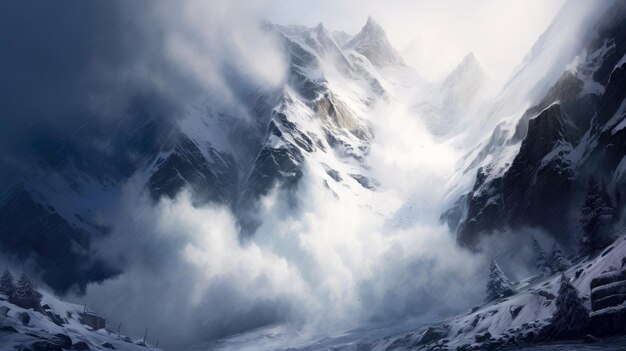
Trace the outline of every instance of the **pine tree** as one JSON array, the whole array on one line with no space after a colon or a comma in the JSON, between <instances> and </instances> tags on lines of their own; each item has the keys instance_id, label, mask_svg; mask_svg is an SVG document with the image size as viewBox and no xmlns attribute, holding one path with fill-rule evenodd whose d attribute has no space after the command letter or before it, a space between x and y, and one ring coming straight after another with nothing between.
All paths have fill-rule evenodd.
<instances>
[{"instance_id":1,"label":"pine tree","mask_svg":"<svg viewBox=\"0 0 626 351\"><path fill-rule=\"evenodd\" d=\"M562 272L569 268L571 264L565 256L557 243L556 242L553 246L551 255L549 259L549 265L551 269L553 274L555 273Z\"/></svg>"},{"instance_id":2,"label":"pine tree","mask_svg":"<svg viewBox=\"0 0 626 351\"><path fill-rule=\"evenodd\" d=\"M555 301L556 306L556 310L551 319L551 332L558 338L579 338L584 335L590 326L589 314L578 295L576 288L572 285L567 277L563 274L561 277L560 287L558 292L558 296Z\"/></svg>"},{"instance_id":3,"label":"pine tree","mask_svg":"<svg viewBox=\"0 0 626 351\"><path fill-rule=\"evenodd\" d=\"M612 208L607 204L597 183L593 178L589 178L585 191L585 199L581 208L581 217L580 221L583 232L579 245L582 254L594 254L600 251L610 244L610 238L607 234L607 230L612 220L613 214Z\"/></svg>"},{"instance_id":4,"label":"pine tree","mask_svg":"<svg viewBox=\"0 0 626 351\"><path fill-rule=\"evenodd\" d=\"M27 301L31 301L39 303L42 297L41 293L38 292L36 284L31 281L24 273L22 273L16 287L14 295L16 299Z\"/></svg>"},{"instance_id":5,"label":"pine tree","mask_svg":"<svg viewBox=\"0 0 626 351\"><path fill-rule=\"evenodd\" d=\"M491 260L490 269L489 281L487 285L487 301L491 301L495 299L512 295L516 292L515 291L512 284L502 271L498 265L495 260Z\"/></svg>"},{"instance_id":6,"label":"pine tree","mask_svg":"<svg viewBox=\"0 0 626 351\"><path fill-rule=\"evenodd\" d=\"M5 270L0 278L0 293L4 293L7 297L11 297L15 291L15 286L13 277L9 270L5 268Z\"/></svg>"},{"instance_id":7,"label":"pine tree","mask_svg":"<svg viewBox=\"0 0 626 351\"><path fill-rule=\"evenodd\" d=\"M541 274L546 275L550 274L552 271L548 259L545 252L541 247L539 243L536 239L534 235L532 237L533 248L535 256L535 264L537 269Z\"/></svg>"}]
</instances>

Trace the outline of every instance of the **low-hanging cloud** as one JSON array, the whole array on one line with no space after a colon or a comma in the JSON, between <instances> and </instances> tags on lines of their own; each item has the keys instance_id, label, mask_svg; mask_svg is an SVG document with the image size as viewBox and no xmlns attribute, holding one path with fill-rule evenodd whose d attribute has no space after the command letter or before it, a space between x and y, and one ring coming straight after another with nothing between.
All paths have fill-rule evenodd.
<instances>
[{"instance_id":1,"label":"low-hanging cloud","mask_svg":"<svg viewBox=\"0 0 626 351\"><path fill-rule=\"evenodd\" d=\"M270 37L262 35L260 9L264 5L260 2L252 5L242 1L222 2L183 1L176 4L164 1L134 3L115 0L102 3L75 1L39 4L20 2L1 4L0 28L8 37L0 44L0 50L10 54L0 57L0 69L4 78L0 83L3 98L0 104L3 117L0 121L0 187L5 188L17 180L32 167L50 167L62 170L71 158L77 160L102 159L111 169L111 173L129 176L145 158L166 145L169 132L187 109L200 103L209 103L217 110L228 110L234 118L249 120L249 112L241 100L251 94L241 88L269 90L284 78L284 66L281 55Z\"/></svg>"}]
</instances>

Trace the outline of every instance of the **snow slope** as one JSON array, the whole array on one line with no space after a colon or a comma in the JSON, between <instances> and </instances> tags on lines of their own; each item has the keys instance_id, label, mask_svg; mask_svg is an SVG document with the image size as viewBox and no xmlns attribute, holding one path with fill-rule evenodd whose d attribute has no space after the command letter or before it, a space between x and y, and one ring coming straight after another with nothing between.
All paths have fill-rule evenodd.
<instances>
[{"instance_id":1,"label":"snow slope","mask_svg":"<svg viewBox=\"0 0 626 351\"><path fill-rule=\"evenodd\" d=\"M32 309L27 310L8 302L4 298L0 298L0 350L47 350L78 349L76 344L82 342L91 350L102 350L111 349L132 351L141 350L159 350L149 344L150 339L145 345L141 339L134 340L124 335L118 336L117 332L112 331L109 327L98 330L94 330L88 326L81 323L79 314L84 312L86 307L61 301L48 292L40 291L43 296L41 303L48 315ZM52 319L50 315L57 315L57 321ZM72 341L68 346L67 337Z\"/></svg>"},{"instance_id":2,"label":"snow slope","mask_svg":"<svg viewBox=\"0 0 626 351\"><path fill-rule=\"evenodd\" d=\"M605 350L618 349L626 345L626 338L620 337L603 339L598 344L583 345L582 341L544 344L534 344L540 329L548 325L555 308L554 301L558 292L561 273L546 277L539 275L528 278L514 285L519 292L512 296L498 299L481 306L477 306L465 314L445 320L438 324L420 327L402 332L397 330L408 326L396 325L388 328L358 330L320 340L303 343L294 350L426 350L455 349L468 350L497 349L558 350L562 349L591 350ZM621 234L618 239L597 257L580 259L564 272L578 291L586 306L590 311L590 281L602 274L622 269L622 261L626 256L626 234Z\"/></svg>"}]
</instances>

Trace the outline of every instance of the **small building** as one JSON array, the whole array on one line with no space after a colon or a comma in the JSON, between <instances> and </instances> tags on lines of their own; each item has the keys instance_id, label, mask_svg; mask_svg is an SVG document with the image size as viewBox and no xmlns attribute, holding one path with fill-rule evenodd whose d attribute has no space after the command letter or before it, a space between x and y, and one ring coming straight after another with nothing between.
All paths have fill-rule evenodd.
<instances>
[{"instance_id":1,"label":"small building","mask_svg":"<svg viewBox=\"0 0 626 351\"><path fill-rule=\"evenodd\" d=\"M80 317L81 323L82 323L90 327L94 330L98 330L106 327L106 319L94 313L90 312L85 312L83 313L78 313Z\"/></svg>"}]
</instances>

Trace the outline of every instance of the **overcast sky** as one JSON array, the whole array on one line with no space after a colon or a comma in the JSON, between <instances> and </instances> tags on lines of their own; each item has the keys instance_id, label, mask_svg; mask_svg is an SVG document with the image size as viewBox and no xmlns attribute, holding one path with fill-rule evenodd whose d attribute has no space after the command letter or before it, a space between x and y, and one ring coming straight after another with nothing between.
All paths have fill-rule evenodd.
<instances>
[{"instance_id":1,"label":"overcast sky","mask_svg":"<svg viewBox=\"0 0 626 351\"><path fill-rule=\"evenodd\" d=\"M389 0L385 1L365 0L320 0L316 1L296 0L275 0L269 3L266 14L271 21L283 24L296 24L315 25L321 21L330 29L347 31L352 34L358 32L369 14L385 28L391 42L398 50L403 51L413 42L413 54L405 52L409 63L413 62L426 78L437 79L450 70L468 51L473 51L483 62L487 70L498 81L504 80L521 60L539 36L547 27L565 0L444 0L436 1L414 0Z\"/></svg>"}]
</instances>

